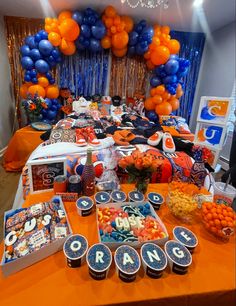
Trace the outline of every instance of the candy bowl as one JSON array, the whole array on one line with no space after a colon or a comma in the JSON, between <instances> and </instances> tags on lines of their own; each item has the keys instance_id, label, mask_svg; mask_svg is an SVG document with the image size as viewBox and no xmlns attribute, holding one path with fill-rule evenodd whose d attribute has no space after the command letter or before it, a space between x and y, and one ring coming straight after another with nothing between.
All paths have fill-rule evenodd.
<instances>
[{"instance_id":1,"label":"candy bowl","mask_svg":"<svg viewBox=\"0 0 236 306\"><path fill-rule=\"evenodd\" d=\"M222 241L227 241L231 238L229 237L234 235L236 226L236 214L231 207L228 206L224 204L217 204L213 202L204 202L202 205L201 211L202 221L205 228L208 232L212 234L219 239L224 240Z\"/></svg>"},{"instance_id":2,"label":"candy bowl","mask_svg":"<svg viewBox=\"0 0 236 306\"><path fill-rule=\"evenodd\" d=\"M174 216L179 219L183 222L185 223L189 223L193 222L198 206L197 196L199 192L198 188L194 185L192 184L173 181L169 185L168 196L167 194L166 202L169 209Z\"/></svg>"}]
</instances>

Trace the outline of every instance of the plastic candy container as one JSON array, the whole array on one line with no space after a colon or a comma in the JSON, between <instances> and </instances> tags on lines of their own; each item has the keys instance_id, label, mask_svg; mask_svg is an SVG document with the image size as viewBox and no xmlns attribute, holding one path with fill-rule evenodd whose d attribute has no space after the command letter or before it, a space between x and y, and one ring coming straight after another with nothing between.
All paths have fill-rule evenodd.
<instances>
[{"instance_id":1,"label":"plastic candy container","mask_svg":"<svg viewBox=\"0 0 236 306\"><path fill-rule=\"evenodd\" d=\"M95 197L96 204L105 204L109 202L110 202L111 198L109 193L108 192L100 191L102 192L98 192L96 193L94 199Z\"/></svg>"},{"instance_id":2,"label":"plastic candy container","mask_svg":"<svg viewBox=\"0 0 236 306\"><path fill-rule=\"evenodd\" d=\"M203 223L206 229L215 236L224 240L229 240L230 236L231 236L235 233L236 221L236 215L232 208L224 204L218 204L211 202L203 202L201 211Z\"/></svg>"},{"instance_id":3,"label":"plastic candy container","mask_svg":"<svg viewBox=\"0 0 236 306\"><path fill-rule=\"evenodd\" d=\"M133 248L129 246L125 245L124 246L120 246L116 251L114 257L117 273L120 279L125 282L131 282L135 280L136 279L136 275L140 268L141 263L139 255L137 251Z\"/></svg>"},{"instance_id":4,"label":"plastic candy container","mask_svg":"<svg viewBox=\"0 0 236 306\"><path fill-rule=\"evenodd\" d=\"M171 271L176 273L179 274L186 274L188 270L188 267L191 265L192 261L192 257L190 253L186 247L182 244L179 242L172 240L170 240L165 243L165 252L167 256L171 270Z\"/></svg>"},{"instance_id":5,"label":"plastic candy container","mask_svg":"<svg viewBox=\"0 0 236 306\"><path fill-rule=\"evenodd\" d=\"M79 215L82 216L87 216L91 214L94 202L93 204L93 201L88 197L80 197L76 202L77 210Z\"/></svg>"},{"instance_id":6,"label":"plastic candy container","mask_svg":"<svg viewBox=\"0 0 236 306\"><path fill-rule=\"evenodd\" d=\"M144 196L141 192L137 191L130 191L128 195L130 202L140 202L144 201Z\"/></svg>"},{"instance_id":7,"label":"plastic candy container","mask_svg":"<svg viewBox=\"0 0 236 306\"><path fill-rule=\"evenodd\" d=\"M87 253L86 258L87 263L89 267L89 273L93 279L97 280L101 280L106 278L111 264L112 262L112 254L109 248L103 244L99 243L90 247Z\"/></svg>"},{"instance_id":8,"label":"plastic candy container","mask_svg":"<svg viewBox=\"0 0 236 306\"><path fill-rule=\"evenodd\" d=\"M186 228L181 226L177 226L173 229L173 233L174 239L178 241L184 245L190 252L190 253L194 253L193 252L198 243L198 240L196 236L193 232Z\"/></svg>"},{"instance_id":9,"label":"plastic candy container","mask_svg":"<svg viewBox=\"0 0 236 306\"><path fill-rule=\"evenodd\" d=\"M72 268L80 267L84 259L88 248L88 244L87 240L84 236L77 234L69 237L65 242L63 248L64 253L67 260L67 265Z\"/></svg>"},{"instance_id":10,"label":"plastic candy container","mask_svg":"<svg viewBox=\"0 0 236 306\"><path fill-rule=\"evenodd\" d=\"M162 203L163 205L164 200L162 195L154 192L150 192L149 194L148 192L148 199L149 201L152 205L155 210L159 210L161 206Z\"/></svg>"},{"instance_id":11,"label":"plastic candy container","mask_svg":"<svg viewBox=\"0 0 236 306\"><path fill-rule=\"evenodd\" d=\"M118 190L114 190L111 194L111 199L112 197L113 202L124 202L126 199L127 198L125 193L122 191Z\"/></svg>"},{"instance_id":12,"label":"plastic candy container","mask_svg":"<svg viewBox=\"0 0 236 306\"><path fill-rule=\"evenodd\" d=\"M169 190L168 195L166 201L169 208L173 215L182 221L182 222L191 223L195 214L198 204L196 200L197 195L199 192L198 188L195 185L186 183L176 182L174 181L169 184Z\"/></svg>"},{"instance_id":13,"label":"plastic candy container","mask_svg":"<svg viewBox=\"0 0 236 306\"><path fill-rule=\"evenodd\" d=\"M141 257L144 268L145 271L148 276L152 278L159 278L162 276L163 272L167 265L167 258L164 251L158 246L156 244L152 243L145 243L141 248Z\"/></svg>"}]
</instances>

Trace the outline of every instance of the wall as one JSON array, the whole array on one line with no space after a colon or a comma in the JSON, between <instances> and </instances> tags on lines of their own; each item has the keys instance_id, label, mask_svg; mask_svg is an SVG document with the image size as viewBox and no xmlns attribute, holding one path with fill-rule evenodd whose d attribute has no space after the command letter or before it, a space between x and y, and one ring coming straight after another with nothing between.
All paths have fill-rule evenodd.
<instances>
[{"instance_id":1,"label":"wall","mask_svg":"<svg viewBox=\"0 0 236 306\"><path fill-rule=\"evenodd\" d=\"M12 133L14 118L14 103L12 98L11 89L10 64L9 66L7 51L7 45L5 37L4 26L4 20L2 15L0 15L0 152L8 143Z\"/></svg>"},{"instance_id":2,"label":"wall","mask_svg":"<svg viewBox=\"0 0 236 306\"><path fill-rule=\"evenodd\" d=\"M235 77L235 34L236 22L232 22L226 26L212 33L211 37L207 37L202 60L194 102L193 109L190 122L190 127L193 132L195 131L198 108L201 96L210 96L227 97L231 96L232 91Z\"/></svg>"}]
</instances>

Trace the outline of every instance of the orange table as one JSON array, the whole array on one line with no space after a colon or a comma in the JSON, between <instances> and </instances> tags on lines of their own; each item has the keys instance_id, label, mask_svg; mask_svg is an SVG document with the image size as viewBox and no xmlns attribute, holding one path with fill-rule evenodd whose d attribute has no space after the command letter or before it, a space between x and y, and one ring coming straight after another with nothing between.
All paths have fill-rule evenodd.
<instances>
[{"instance_id":1,"label":"orange table","mask_svg":"<svg viewBox=\"0 0 236 306\"><path fill-rule=\"evenodd\" d=\"M114 261L107 280L95 281L88 275L88 268L86 264L74 270L66 266L64 255L61 251L36 264L21 271L5 279L0 273L0 297L1 305L15 305L19 306L52 305L101 305L125 303L135 305L176 305L182 306L186 305L229 306L234 305L235 299L235 248L234 239L227 243L220 242L205 231L201 224L187 226L195 232L199 240L199 245L193 255L193 263L186 275L171 274L168 268L160 279L152 279L144 275L143 270L139 272L136 281L132 283L123 283L115 273ZM86 236L90 245L98 241L96 228L95 213L87 217L79 217L74 203L65 203L68 216L74 233L80 233ZM168 230L171 239L173 226L180 224L168 211L164 204L159 213ZM29 195L24 206L43 201L49 200L53 194L49 192L42 194ZM155 184L149 186L149 191L158 191L166 196L167 184ZM121 188L126 192L132 189L132 185L125 185Z\"/></svg>"},{"instance_id":2,"label":"orange table","mask_svg":"<svg viewBox=\"0 0 236 306\"><path fill-rule=\"evenodd\" d=\"M40 139L40 135L45 131L35 131L32 127L28 126L23 128L16 131L9 143L6 151L3 158L3 165L6 171L10 171L14 172L21 171L33 150L41 143L44 142Z\"/></svg>"}]
</instances>

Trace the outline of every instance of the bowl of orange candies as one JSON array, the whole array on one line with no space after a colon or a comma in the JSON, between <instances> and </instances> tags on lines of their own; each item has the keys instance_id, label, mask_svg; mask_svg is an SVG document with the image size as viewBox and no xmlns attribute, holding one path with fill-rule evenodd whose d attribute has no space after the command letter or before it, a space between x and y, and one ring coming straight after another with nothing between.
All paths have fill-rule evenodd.
<instances>
[{"instance_id":1,"label":"bowl of orange candies","mask_svg":"<svg viewBox=\"0 0 236 306\"><path fill-rule=\"evenodd\" d=\"M236 223L236 214L231 207L228 206L224 204L217 204L213 202L204 202L202 205L201 212L203 223L206 229L212 234L218 238L220 238L224 240L229 240L230 236L231 236L235 233Z\"/></svg>"},{"instance_id":2,"label":"bowl of orange candies","mask_svg":"<svg viewBox=\"0 0 236 306\"><path fill-rule=\"evenodd\" d=\"M191 223L194 219L198 206L198 195L202 192L194 184L176 181L172 181L169 185L168 195L166 201L167 204L172 214L177 218L186 223Z\"/></svg>"}]
</instances>

